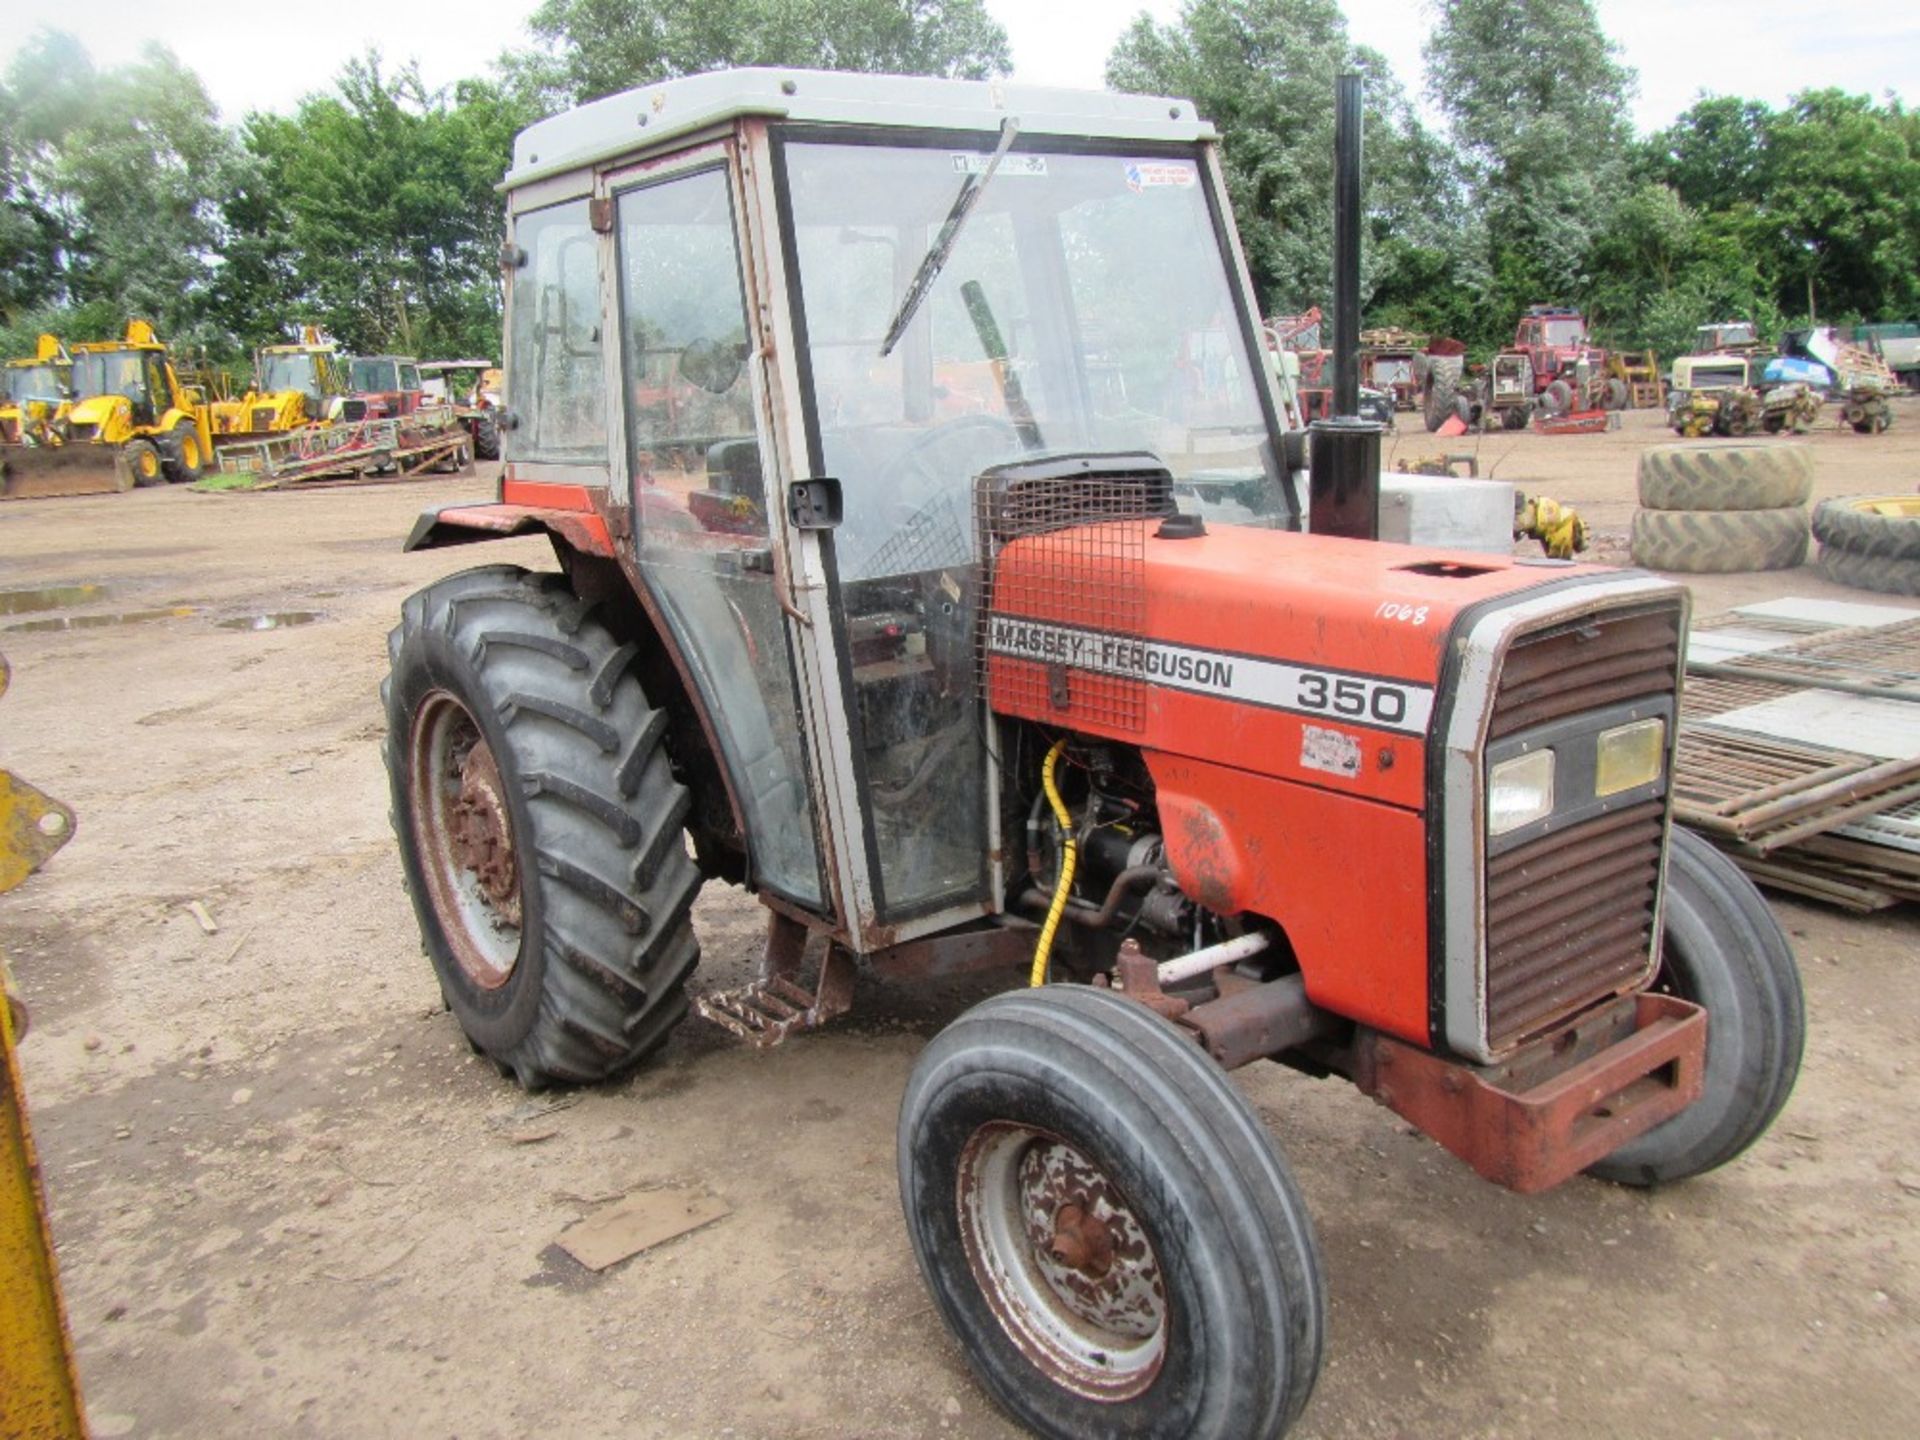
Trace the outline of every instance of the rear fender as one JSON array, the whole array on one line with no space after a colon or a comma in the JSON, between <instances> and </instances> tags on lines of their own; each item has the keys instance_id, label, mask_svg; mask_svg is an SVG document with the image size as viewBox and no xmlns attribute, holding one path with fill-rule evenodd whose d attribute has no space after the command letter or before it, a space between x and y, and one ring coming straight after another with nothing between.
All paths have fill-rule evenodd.
<instances>
[{"instance_id":1,"label":"rear fender","mask_svg":"<svg viewBox=\"0 0 1920 1440\"><path fill-rule=\"evenodd\" d=\"M555 506L481 502L459 502L423 511L402 547L407 552L492 540L544 534L578 552L610 559L616 554L607 520L593 509L559 508Z\"/></svg>"}]
</instances>

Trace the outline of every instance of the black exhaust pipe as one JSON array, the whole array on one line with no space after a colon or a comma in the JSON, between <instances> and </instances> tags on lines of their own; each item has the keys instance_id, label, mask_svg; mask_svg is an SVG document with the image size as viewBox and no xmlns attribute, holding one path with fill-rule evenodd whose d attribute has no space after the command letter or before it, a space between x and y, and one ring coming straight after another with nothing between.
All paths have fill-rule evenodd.
<instances>
[{"instance_id":1,"label":"black exhaust pipe","mask_svg":"<svg viewBox=\"0 0 1920 1440\"><path fill-rule=\"evenodd\" d=\"M1359 418L1359 337L1363 82L1359 74L1344 74L1337 80L1334 218L1334 285L1332 418L1310 426L1309 528L1314 533L1378 539L1378 522L1381 426Z\"/></svg>"}]
</instances>

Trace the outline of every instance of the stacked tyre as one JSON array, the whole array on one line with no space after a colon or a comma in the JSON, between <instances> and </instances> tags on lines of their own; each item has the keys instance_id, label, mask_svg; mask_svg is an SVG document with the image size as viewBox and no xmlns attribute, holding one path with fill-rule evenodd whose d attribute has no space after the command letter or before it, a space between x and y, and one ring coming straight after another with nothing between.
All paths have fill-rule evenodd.
<instances>
[{"instance_id":1,"label":"stacked tyre","mask_svg":"<svg viewBox=\"0 0 1920 1440\"><path fill-rule=\"evenodd\" d=\"M1638 476L1639 508L1632 521L1631 548L1635 563L1652 569L1683 573L1723 573L1790 569L1804 563L1809 543L1808 501L1813 483L1812 453L1806 446L1735 442L1723 444L1659 446L1642 452Z\"/></svg>"},{"instance_id":2,"label":"stacked tyre","mask_svg":"<svg viewBox=\"0 0 1920 1440\"><path fill-rule=\"evenodd\" d=\"M1812 513L1812 532L1820 542L1818 565L1825 578L1843 585L1882 593L1913 596L1920 595L1920 495L1847 497L1822 501Z\"/></svg>"}]
</instances>

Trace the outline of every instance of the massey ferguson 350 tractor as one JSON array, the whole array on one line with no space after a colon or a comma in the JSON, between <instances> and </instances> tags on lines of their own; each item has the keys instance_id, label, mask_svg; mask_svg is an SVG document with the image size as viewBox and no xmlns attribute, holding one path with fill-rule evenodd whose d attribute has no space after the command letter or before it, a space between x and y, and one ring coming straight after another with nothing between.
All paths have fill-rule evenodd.
<instances>
[{"instance_id":1,"label":"massey ferguson 350 tractor","mask_svg":"<svg viewBox=\"0 0 1920 1440\"><path fill-rule=\"evenodd\" d=\"M1676 1181L1731 1161L1769 1126L1796 1077L1803 1017L1794 959L1764 903L1729 862L1668 822L1686 595L1643 573L1377 543L1378 431L1353 420L1283 435L1211 129L1187 101L973 83L753 69L680 79L594 102L522 133L508 177L506 463L497 498L426 513L409 549L544 533L556 572L490 565L442 578L405 602L385 688L394 820L427 954L471 1043L526 1086L594 1082L637 1064L686 1016L700 950L688 912L703 880L741 884L771 912L761 973L744 989L700 996L701 1013L764 1045L843 1012L866 972L896 979L998 969L1008 984L939 1034L912 1070L897 1131L902 1210L927 1286L986 1389L1043 1435L1279 1436L1303 1410L1321 1361L1326 1307L1313 1225L1274 1140L1225 1072L1261 1060L1351 1081L1500 1185L1535 1191L1584 1173L1635 1186Z\"/></svg>"}]
</instances>

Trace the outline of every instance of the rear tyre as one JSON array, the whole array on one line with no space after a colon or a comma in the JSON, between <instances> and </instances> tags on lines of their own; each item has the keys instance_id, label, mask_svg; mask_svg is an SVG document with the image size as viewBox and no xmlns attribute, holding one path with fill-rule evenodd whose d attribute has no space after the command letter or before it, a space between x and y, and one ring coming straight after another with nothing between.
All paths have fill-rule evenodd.
<instances>
[{"instance_id":1,"label":"rear tyre","mask_svg":"<svg viewBox=\"0 0 1920 1440\"><path fill-rule=\"evenodd\" d=\"M204 473L207 459L197 431L192 425L177 425L165 435L160 443L167 478L174 483L191 483L200 479Z\"/></svg>"},{"instance_id":2,"label":"rear tyre","mask_svg":"<svg viewBox=\"0 0 1920 1440\"><path fill-rule=\"evenodd\" d=\"M1572 407L1574 396L1572 388L1565 380L1555 380L1549 384L1541 394L1540 399L1541 407L1547 415L1556 417L1569 413Z\"/></svg>"},{"instance_id":3,"label":"rear tyre","mask_svg":"<svg viewBox=\"0 0 1920 1440\"><path fill-rule=\"evenodd\" d=\"M1638 468L1638 495L1641 506L1661 510L1764 510L1803 505L1810 496L1815 478L1812 449L1800 444L1735 443L1700 445L1661 445L1642 452Z\"/></svg>"},{"instance_id":4,"label":"rear tyre","mask_svg":"<svg viewBox=\"0 0 1920 1440\"><path fill-rule=\"evenodd\" d=\"M1813 509L1812 534L1826 546L1866 557L1920 559L1920 498L1910 495L1860 496L1823 500Z\"/></svg>"},{"instance_id":5,"label":"rear tyre","mask_svg":"<svg viewBox=\"0 0 1920 1440\"><path fill-rule=\"evenodd\" d=\"M483 414L476 420L473 431L473 453L479 460L490 461L500 459L500 441L497 422L491 414Z\"/></svg>"},{"instance_id":6,"label":"rear tyre","mask_svg":"<svg viewBox=\"0 0 1920 1440\"><path fill-rule=\"evenodd\" d=\"M1631 552L1634 563L1656 570L1689 574L1769 571L1795 568L1805 561L1809 540L1806 511L1798 506L1767 510L1699 511L1636 510L1631 523Z\"/></svg>"},{"instance_id":7,"label":"rear tyre","mask_svg":"<svg viewBox=\"0 0 1920 1440\"><path fill-rule=\"evenodd\" d=\"M531 1089L553 1082L594 1082L622 1072L663 1042L687 1009L683 986L700 953L688 914L701 879L682 842L688 803L663 747L665 715L651 706L632 667L635 649L619 643L557 577L502 566L459 573L409 597L389 642L391 669L383 688L393 823L423 941L450 1007L474 1046Z\"/></svg>"},{"instance_id":8,"label":"rear tyre","mask_svg":"<svg viewBox=\"0 0 1920 1440\"><path fill-rule=\"evenodd\" d=\"M1689 1178L1730 1162L1764 1133L1785 1105L1796 1079L1804 1045L1805 1015L1801 978L1788 941L1763 897L1737 866L1695 834L1677 828L1672 831L1662 965L1653 988L1702 1005L1708 1013L1704 1092L1693 1105L1590 1168L1589 1174L1619 1183L1645 1187Z\"/></svg>"},{"instance_id":9,"label":"rear tyre","mask_svg":"<svg viewBox=\"0 0 1920 1440\"><path fill-rule=\"evenodd\" d=\"M1000 995L973 1008L937 1037L914 1066L898 1124L903 1210L922 1273L938 1307L984 1386L1019 1421L1042 1436L1273 1437L1283 1434L1304 1408L1318 1372L1324 1340L1325 1302L1318 1252L1304 1204L1270 1136L1224 1073L1172 1027L1133 1001L1094 988L1064 985Z\"/></svg>"},{"instance_id":10,"label":"rear tyre","mask_svg":"<svg viewBox=\"0 0 1920 1440\"><path fill-rule=\"evenodd\" d=\"M1456 413L1456 399L1460 378L1457 362L1450 364L1438 358L1429 361L1428 380L1423 407L1423 418L1428 432L1435 432Z\"/></svg>"},{"instance_id":11,"label":"rear tyre","mask_svg":"<svg viewBox=\"0 0 1920 1440\"><path fill-rule=\"evenodd\" d=\"M1624 410L1629 408L1630 391L1626 381L1617 377L1609 377L1605 383L1605 408L1611 410Z\"/></svg>"},{"instance_id":12,"label":"rear tyre","mask_svg":"<svg viewBox=\"0 0 1920 1440\"><path fill-rule=\"evenodd\" d=\"M165 464L159 450L152 442L144 439L136 439L127 442L122 449L122 457L136 487L160 485L166 478Z\"/></svg>"},{"instance_id":13,"label":"rear tyre","mask_svg":"<svg viewBox=\"0 0 1920 1440\"><path fill-rule=\"evenodd\" d=\"M1848 587L1880 593L1920 597L1920 559L1894 556L1869 556L1823 544L1818 557L1818 567L1825 578Z\"/></svg>"}]
</instances>

